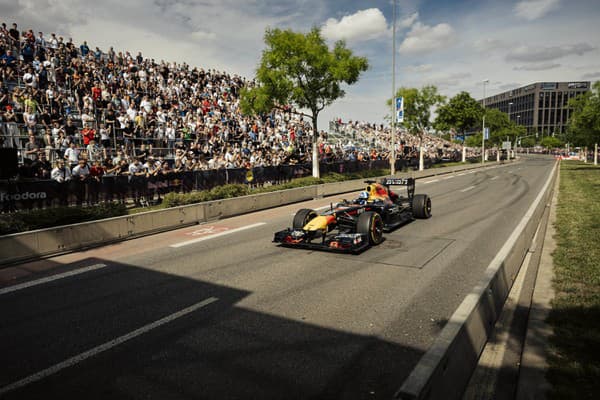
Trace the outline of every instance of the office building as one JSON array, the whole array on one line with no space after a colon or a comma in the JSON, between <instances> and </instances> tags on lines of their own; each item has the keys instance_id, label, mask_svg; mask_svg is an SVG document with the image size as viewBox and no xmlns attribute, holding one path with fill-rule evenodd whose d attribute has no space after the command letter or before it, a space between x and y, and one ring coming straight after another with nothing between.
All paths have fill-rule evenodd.
<instances>
[{"instance_id":1,"label":"office building","mask_svg":"<svg viewBox=\"0 0 600 400\"><path fill-rule=\"evenodd\" d=\"M590 81L587 82L539 82L487 97L485 103L486 108L494 108L509 114L510 119L516 123L526 127L528 134L536 134L540 136L564 134L571 111L568 106L568 100L590 90Z\"/></svg>"}]
</instances>

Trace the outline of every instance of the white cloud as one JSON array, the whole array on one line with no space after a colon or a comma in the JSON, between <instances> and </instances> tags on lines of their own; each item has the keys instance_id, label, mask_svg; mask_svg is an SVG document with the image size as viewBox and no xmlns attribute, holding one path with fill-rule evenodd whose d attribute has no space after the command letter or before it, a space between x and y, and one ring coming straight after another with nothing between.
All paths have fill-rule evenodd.
<instances>
[{"instance_id":1,"label":"white cloud","mask_svg":"<svg viewBox=\"0 0 600 400\"><path fill-rule=\"evenodd\" d=\"M475 49L481 52L492 52L496 50L510 48L514 45L503 40L494 38L487 38L485 39L479 39L474 42Z\"/></svg>"},{"instance_id":2,"label":"white cloud","mask_svg":"<svg viewBox=\"0 0 600 400\"><path fill-rule=\"evenodd\" d=\"M213 40L217 37L216 33L212 32L208 32L199 30L200 31L195 31L190 34L191 37L196 40L200 41L209 40Z\"/></svg>"},{"instance_id":3,"label":"white cloud","mask_svg":"<svg viewBox=\"0 0 600 400\"><path fill-rule=\"evenodd\" d=\"M517 3L514 7L514 11L516 16L527 20L534 20L542 17L552 11L558 8L560 4L560 0L522 0Z\"/></svg>"},{"instance_id":4,"label":"white cloud","mask_svg":"<svg viewBox=\"0 0 600 400\"><path fill-rule=\"evenodd\" d=\"M455 33L453 28L447 23L441 23L434 26L430 26L417 22L412 27L401 44L399 50L403 54L420 54L429 52L452 45L455 38Z\"/></svg>"},{"instance_id":5,"label":"white cloud","mask_svg":"<svg viewBox=\"0 0 600 400\"><path fill-rule=\"evenodd\" d=\"M582 76L583 81L584 80L596 80L600 79L600 71L598 72L587 73Z\"/></svg>"},{"instance_id":6,"label":"white cloud","mask_svg":"<svg viewBox=\"0 0 600 400\"><path fill-rule=\"evenodd\" d=\"M422 73L429 72L432 70L433 66L432 64L423 64L419 65L412 65L405 67L405 70L415 73Z\"/></svg>"},{"instance_id":7,"label":"white cloud","mask_svg":"<svg viewBox=\"0 0 600 400\"><path fill-rule=\"evenodd\" d=\"M416 12L400 20L398 24L398 28L403 29L411 27L418 19L420 13Z\"/></svg>"},{"instance_id":8,"label":"white cloud","mask_svg":"<svg viewBox=\"0 0 600 400\"><path fill-rule=\"evenodd\" d=\"M517 71L540 71L558 68L562 65L561 64L555 63L536 63L528 65L514 67L513 69Z\"/></svg>"},{"instance_id":9,"label":"white cloud","mask_svg":"<svg viewBox=\"0 0 600 400\"><path fill-rule=\"evenodd\" d=\"M332 40L368 40L382 36L387 33L387 22L382 12L377 8L370 8L372 9L360 10L354 14L345 16L340 19L330 18L326 21L322 28L322 33L325 38Z\"/></svg>"},{"instance_id":10,"label":"white cloud","mask_svg":"<svg viewBox=\"0 0 600 400\"><path fill-rule=\"evenodd\" d=\"M507 61L536 62L548 61L563 57L570 55L576 55L580 56L595 49L594 47L586 43L579 43L573 45L551 46L518 46L509 52L506 57Z\"/></svg>"},{"instance_id":11,"label":"white cloud","mask_svg":"<svg viewBox=\"0 0 600 400\"><path fill-rule=\"evenodd\" d=\"M461 84L463 80L471 78L473 75L469 72L449 72L451 73L441 74L435 75L426 80L426 83L434 85L440 87L445 88L443 87L457 86Z\"/></svg>"}]
</instances>

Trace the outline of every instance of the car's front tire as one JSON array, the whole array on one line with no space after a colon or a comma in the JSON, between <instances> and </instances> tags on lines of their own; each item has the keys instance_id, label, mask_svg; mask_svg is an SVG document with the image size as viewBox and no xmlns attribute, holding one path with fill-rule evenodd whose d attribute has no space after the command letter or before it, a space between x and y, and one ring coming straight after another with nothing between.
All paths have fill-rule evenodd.
<instances>
[{"instance_id":1,"label":"car's front tire","mask_svg":"<svg viewBox=\"0 0 600 400\"><path fill-rule=\"evenodd\" d=\"M383 240L383 222L380 214L372 211L368 211L359 215L358 218L356 228L356 232L367 236L370 244L372 245L376 245L380 244Z\"/></svg>"},{"instance_id":2,"label":"car's front tire","mask_svg":"<svg viewBox=\"0 0 600 400\"><path fill-rule=\"evenodd\" d=\"M299 209L296 213L293 219L292 225L293 229L302 229L306 224L317 216L316 210L308 209Z\"/></svg>"}]
</instances>

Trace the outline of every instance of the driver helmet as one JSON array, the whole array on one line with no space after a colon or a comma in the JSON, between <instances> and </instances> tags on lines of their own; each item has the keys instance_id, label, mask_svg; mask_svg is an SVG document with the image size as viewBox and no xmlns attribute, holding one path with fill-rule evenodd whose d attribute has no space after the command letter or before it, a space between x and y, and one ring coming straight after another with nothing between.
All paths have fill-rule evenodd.
<instances>
[{"instance_id":1,"label":"driver helmet","mask_svg":"<svg viewBox=\"0 0 600 400\"><path fill-rule=\"evenodd\" d=\"M366 191L361 191L358 198L365 201L368 200L369 196L369 193Z\"/></svg>"}]
</instances>

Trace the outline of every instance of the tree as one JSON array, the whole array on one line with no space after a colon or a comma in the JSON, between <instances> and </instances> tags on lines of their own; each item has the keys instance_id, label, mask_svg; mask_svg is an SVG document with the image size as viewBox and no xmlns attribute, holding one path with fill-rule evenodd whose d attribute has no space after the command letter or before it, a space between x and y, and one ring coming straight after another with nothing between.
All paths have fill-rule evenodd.
<instances>
[{"instance_id":1,"label":"tree","mask_svg":"<svg viewBox=\"0 0 600 400\"><path fill-rule=\"evenodd\" d=\"M313 177L320 177L317 142L318 132L317 121L319 113L337 99L343 97L345 93L341 86L342 82L349 85L358 81L361 73L369 68L367 58L354 56L346 46L344 41L337 41L331 52L318 28L314 28L306 34L280 29L267 29L264 38L266 46L256 73L256 86L243 89L241 93L241 109L245 114L269 112L275 108L290 106L309 111L313 129L312 149Z\"/></svg>"},{"instance_id":2,"label":"tree","mask_svg":"<svg viewBox=\"0 0 600 400\"><path fill-rule=\"evenodd\" d=\"M396 97L403 97L404 101L404 122L401 124L406 128L408 132L419 137L420 141L419 148L419 169L424 170L423 150L422 145L424 133L431 127L430 117L432 107L440 105L445 101L445 97L439 94L435 86L429 85L419 89L402 87L397 90ZM392 107L392 100L388 100L388 105Z\"/></svg>"},{"instance_id":3,"label":"tree","mask_svg":"<svg viewBox=\"0 0 600 400\"><path fill-rule=\"evenodd\" d=\"M546 136L540 141L540 145L548 149L551 149L561 147L564 143L558 138L550 136Z\"/></svg>"},{"instance_id":4,"label":"tree","mask_svg":"<svg viewBox=\"0 0 600 400\"><path fill-rule=\"evenodd\" d=\"M434 126L440 130L445 130L454 129L464 135L467 131L476 127L481 124L483 113L483 109L477 101L471 97L469 93L463 91L451 98L448 103L441 106L437 109L437 115Z\"/></svg>"},{"instance_id":5,"label":"tree","mask_svg":"<svg viewBox=\"0 0 600 400\"><path fill-rule=\"evenodd\" d=\"M508 114L504 113L497 109L486 109L485 113L486 117L486 125L490 130L490 137L489 142L490 144L499 146L504 141L508 140L514 143L517 136L524 135L525 130L524 127L517 125L509 119Z\"/></svg>"},{"instance_id":6,"label":"tree","mask_svg":"<svg viewBox=\"0 0 600 400\"><path fill-rule=\"evenodd\" d=\"M576 146L592 146L600 141L600 80L593 85L592 91L576 97L569 100L569 107L573 109L568 124L566 136L567 140Z\"/></svg>"}]
</instances>

